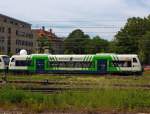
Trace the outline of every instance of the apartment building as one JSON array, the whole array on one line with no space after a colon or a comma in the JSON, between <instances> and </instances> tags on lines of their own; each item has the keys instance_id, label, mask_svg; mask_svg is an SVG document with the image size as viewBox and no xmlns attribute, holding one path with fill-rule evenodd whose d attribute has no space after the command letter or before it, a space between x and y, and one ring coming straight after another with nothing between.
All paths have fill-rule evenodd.
<instances>
[{"instance_id":1,"label":"apartment building","mask_svg":"<svg viewBox=\"0 0 150 114\"><path fill-rule=\"evenodd\" d=\"M22 21L11 17L6 16L2 14L0 14L0 54L15 54L20 53L18 52L22 49L28 50L27 51L29 54L35 52L35 48L36 42L35 37L34 39L33 34L31 28L31 24Z\"/></svg>"},{"instance_id":2,"label":"apartment building","mask_svg":"<svg viewBox=\"0 0 150 114\"><path fill-rule=\"evenodd\" d=\"M56 54L63 54L64 53L63 46L63 40L65 39L61 38L60 38L57 36L55 34L52 30L51 28L49 31L44 29L46 28L44 27L40 28L42 29L34 29L32 30L33 34L36 39L36 49L38 54L40 49L40 47L38 43L38 39L43 38L47 38L51 46L51 50L50 48L49 53ZM48 47L42 47L46 49Z\"/></svg>"}]
</instances>

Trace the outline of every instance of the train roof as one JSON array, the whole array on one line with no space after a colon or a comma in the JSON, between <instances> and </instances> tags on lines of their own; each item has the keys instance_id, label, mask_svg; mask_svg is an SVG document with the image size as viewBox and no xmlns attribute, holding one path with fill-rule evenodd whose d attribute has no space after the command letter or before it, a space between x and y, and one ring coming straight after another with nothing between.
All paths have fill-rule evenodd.
<instances>
[{"instance_id":1,"label":"train roof","mask_svg":"<svg viewBox=\"0 0 150 114\"><path fill-rule=\"evenodd\" d=\"M118 54L117 56L127 57L131 56L129 57L135 57L139 55L133 54Z\"/></svg>"},{"instance_id":2,"label":"train roof","mask_svg":"<svg viewBox=\"0 0 150 114\"><path fill-rule=\"evenodd\" d=\"M9 56L7 55L0 55L0 57L3 56Z\"/></svg>"},{"instance_id":3,"label":"train roof","mask_svg":"<svg viewBox=\"0 0 150 114\"><path fill-rule=\"evenodd\" d=\"M13 58L20 57L27 57L31 55L14 55L10 58L15 57Z\"/></svg>"},{"instance_id":4,"label":"train roof","mask_svg":"<svg viewBox=\"0 0 150 114\"><path fill-rule=\"evenodd\" d=\"M58 55L44 54L38 54L24 55L14 55L11 57L26 57L39 56L53 56L64 57L68 57L72 56L73 57L77 57L90 56L96 56L94 55L101 56L112 56L125 57L137 57L137 54L121 54L107 53L102 53L98 54L63 54L65 55L61 54L59 55L58 53ZM0 55L1 56L8 56L6 55Z\"/></svg>"}]
</instances>

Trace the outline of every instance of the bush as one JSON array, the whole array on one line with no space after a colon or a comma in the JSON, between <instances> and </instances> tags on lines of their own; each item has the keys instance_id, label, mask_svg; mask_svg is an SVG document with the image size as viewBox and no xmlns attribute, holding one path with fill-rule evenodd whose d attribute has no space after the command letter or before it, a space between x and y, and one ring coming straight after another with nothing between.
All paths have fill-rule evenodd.
<instances>
[{"instance_id":1,"label":"bush","mask_svg":"<svg viewBox=\"0 0 150 114\"><path fill-rule=\"evenodd\" d=\"M25 97L25 92L24 92L21 90L16 90L16 89L12 87L7 87L7 86L3 88L0 90L0 102L4 102L2 103L6 102L13 103L21 103L22 101Z\"/></svg>"},{"instance_id":2,"label":"bush","mask_svg":"<svg viewBox=\"0 0 150 114\"><path fill-rule=\"evenodd\" d=\"M20 90L15 89L17 88L9 87L3 87L0 91L0 106L4 103L6 103L14 105L18 104L20 105L28 108L35 111L40 112L44 110L48 110L53 109L51 110L77 109L81 110L84 109L112 109L131 110L136 110L144 108L150 108L150 91L143 90L137 89L139 90L133 89L128 89L124 90L116 89L104 89L94 90L87 92L74 92L72 91L68 92L64 92L60 94L56 94L46 95L38 93L24 92L26 91Z\"/></svg>"}]
</instances>

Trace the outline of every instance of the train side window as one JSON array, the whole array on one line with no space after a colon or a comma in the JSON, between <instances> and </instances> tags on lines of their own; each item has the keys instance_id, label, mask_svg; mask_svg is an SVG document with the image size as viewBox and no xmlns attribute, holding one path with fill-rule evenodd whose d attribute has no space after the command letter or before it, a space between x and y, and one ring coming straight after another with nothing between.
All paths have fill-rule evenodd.
<instances>
[{"instance_id":1,"label":"train side window","mask_svg":"<svg viewBox=\"0 0 150 114\"><path fill-rule=\"evenodd\" d=\"M131 67L131 61L127 61L124 63L124 67Z\"/></svg>"},{"instance_id":2,"label":"train side window","mask_svg":"<svg viewBox=\"0 0 150 114\"><path fill-rule=\"evenodd\" d=\"M28 60L27 63L28 66L31 66L32 65L32 61L30 60Z\"/></svg>"},{"instance_id":3,"label":"train side window","mask_svg":"<svg viewBox=\"0 0 150 114\"><path fill-rule=\"evenodd\" d=\"M113 67L131 67L131 61L113 61L109 64Z\"/></svg>"},{"instance_id":4,"label":"train side window","mask_svg":"<svg viewBox=\"0 0 150 114\"><path fill-rule=\"evenodd\" d=\"M82 66L81 62L75 62L74 65L75 63L74 67L77 68L81 68Z\"/></svg>"},{"instance_id":5,"label":"train side window","mask_svg":"<svg viewBox=\"0 0 150 114\"><path fill-rule=\"evenodd\" d=\"M136 63L137 63L137 59L135 58L133 58L133 62Z\"/></svg>"},{"instance_id":6,"label":"train side window","mask_svg":"<svg viewBox=\"0 0 150 114\"><path fill-rule=\"evenodd\" d=\"M62 62L49 62L49 67L58 67L71 68L90 68L92 66L92 62L87 62L73 61L75 62L71 61L72 62L68 61L65 61L67 62L60 61ZM94 64L93 63L93 65L94 65Z\"/></svg>"},{"instance_id":7,"label":"train side window","mask_svg":"<svg viewBox=\"0 0 150 114\"><path fill-rule=\"evenodd\" d=\"M17 60L16 62L16 66L28 66L28 62L25 60Z\"/></svg>"},{"instance_id":8,"label":"train side window","mask_svg":"<svg viewBox=\"0 0 150 114\"><path fill-rule=\"evenodd\" d=\"M2 62L1 58L0 61L1 62Z\"/></svg>"}]
</instances>

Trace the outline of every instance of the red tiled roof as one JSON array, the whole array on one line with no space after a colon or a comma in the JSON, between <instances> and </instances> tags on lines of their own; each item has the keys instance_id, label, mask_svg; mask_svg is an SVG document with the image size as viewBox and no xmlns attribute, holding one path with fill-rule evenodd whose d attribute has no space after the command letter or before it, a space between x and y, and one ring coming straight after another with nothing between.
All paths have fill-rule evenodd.
<instances>
[{"instance_id":1,"label":"red tiled roof","mask_svg":"<svg viewBox=\"0 0 150 114\"><path fill-rule=\"evenodd\" d=\"M38 37L44 36L48 37L51 41L51 39L56 39L58 37L53 33L45 30L39 29L33 29L33 31L34 31L40 36Z\"/></svg>"}]
</instances>

